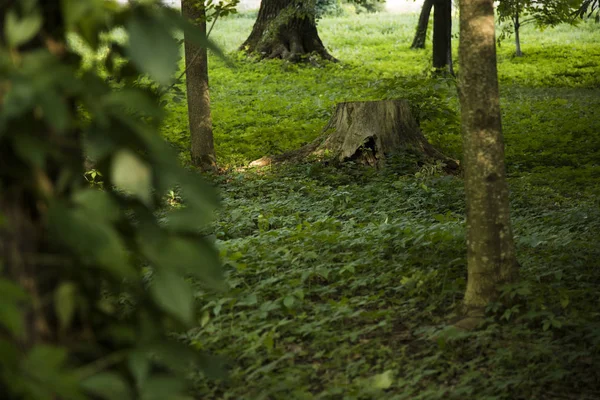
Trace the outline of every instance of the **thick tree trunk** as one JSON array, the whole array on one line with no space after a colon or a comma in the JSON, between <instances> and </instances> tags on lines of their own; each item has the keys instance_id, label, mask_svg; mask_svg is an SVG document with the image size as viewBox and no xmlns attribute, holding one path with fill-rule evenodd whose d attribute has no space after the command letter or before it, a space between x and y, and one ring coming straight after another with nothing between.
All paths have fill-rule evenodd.
<instances>
[{"instance_id":1,"label":"thick tree trunk","mask_svg":"<svg viewBox=\"0 0 600 400\"><path fill-rule=\"evenodd\" d=\"M431 11L434 4L434 0L425 0L422 6L416 31L413 41L411 45L411 49L424 49L426 40L427 32Z\"/></svg>"},{"instance_id":2,"label":"thick tree trunk","mask_svg":"<svg viewBox=\"0 0 600 400\"><path fill-rule=\"evenodd\" d=\"M505 173L504 148L501 125L498 82L497 77L495 31L493 0L460 0L460 95L464 157L465 182L467 206L467 247L468 281L464 302L467 315L479 315L488 303L496 299L499 285L516 280L518 272L518 264L516 258L509 212L508 189Z\"/></svg>"},{"instance_id":3,"label":"thick tree trunk","mask_svg":"<svg viewBox=\"0 0 600 400\"><path fill-rule=\"evenodd\" d=\"M247 52L257 54L262 58L279 58L296 62L304 60L311 54L315 54L326 60L336 61L325 48L318 34L315 19L315 10L308 8L312 2L303 2L296 0L262 0L258 16L250 35L239 49Z\"/></svg>"},{"instance_id":4,"label":"thick tree trunk","mask_svg":"<svg viewBox=\"0 0 600 400\"><path fill-rule=\"evenodd\" d=\"M407 151L418 155L429 161L439 160L445 163L447 172L457 171L459 167L457 162L445 156L431 145L422 134L416 121L412 115L408 101L404 100L384 100L380 101L356 102L339 103L324 132L328 132L333 129L332 134L319 138L312 143L298 150L275 157L267 157L254 161L250 166L261 166L284 161L297 160L310 156L334 159L341 162L350 160L373 166L379 166L387 155L398 152Z\"/></svg>"},{"instance_id":5,"label":"thick tree trunk","mask_svg":"<svg viewBox=\"0 0 600 400\"><path fill-rule=\"evenodd\" d=\"M193 165L205 171L216 169L216 159L215 155L208 81L208 56L206 48L200 48L186 40L185 44L186 80L189 126L191 138L191 160ZM182 15L198 25L201 32L206 35L205 7L198 6L198 2L193 0L182 0Z\"/></svg>"},{"instance_id":6,"label":"thick tree trunk","mask_svg":"<svg viewBox=\"0 0 600 400\"><path fill-rule=\"evenodd\" d=\"M434 9L433 45L433 68L438 71L446 71L453 75L452 62L451 34L452 28L452 14L451 16L452 7L451 0L435 0Z\"/></svg>"}]
</instances>

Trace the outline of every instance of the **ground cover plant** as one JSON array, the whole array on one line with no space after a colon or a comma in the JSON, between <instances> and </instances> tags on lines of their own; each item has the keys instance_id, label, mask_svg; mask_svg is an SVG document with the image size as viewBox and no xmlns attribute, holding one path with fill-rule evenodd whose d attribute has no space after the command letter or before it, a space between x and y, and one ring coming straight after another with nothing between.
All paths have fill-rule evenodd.
<instances>
[{"instance_id":1,"label":"ground cover plant","mask_svg":"<svg viewBox=\"0 0 600 400\"><path fill-rule=\"evenodd\" d=\"M198 327L179 335L194 346L222 356L230 379L216 382L195 375L196 398L251 399L370 399L528 399L599 398L600 322L598 308L600 214L598 198L600 191L600 26L588 21L576 27L563 25L541 32L525 26L520 34L526 56L516 58L510 45L499 46L499 75L514 228L521 271L521 283L504 288L501 300L488 307L485 326L471 333L459 332L447 324L457 314L466 279L463 182L460 177L443 175L439 165L422 165L408 155L396 155L382 171L349 164L341 167L310 163L235 172L236 168L265 155L295 149L319 135L337 101L408 98L427 138L446 153L460 159L461 143L455 80L435 77L429 72L431 50L409 51L417 16L376 14L322 19L318 30L329 51L342 62L300 66L280 61L256 61L234 51L251 30L253 19L243 15L223 20L213 33L217 43L229 52L235 68L211 58L211 89L217 159L229 170L213 179L221 194L222 206L209 233L220 249L231 290L219 298L197 291ZM185 154L188 144L184 102L168 102L169 113L162 128L164 137Z\"/></svg>"}]
</instances>

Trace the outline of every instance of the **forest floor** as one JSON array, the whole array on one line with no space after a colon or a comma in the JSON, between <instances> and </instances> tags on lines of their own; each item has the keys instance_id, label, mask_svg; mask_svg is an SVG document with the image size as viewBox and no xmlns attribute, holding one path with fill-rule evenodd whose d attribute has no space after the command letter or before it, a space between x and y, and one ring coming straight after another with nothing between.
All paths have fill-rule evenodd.
<instances>
[{"instance_id":1,"label":"forest floor","mask_svg":"<svg viewBox=\"0 0 600 400\"><path fill-rule=\"evenodd\" d=\"M438 166L417 166L415 160L397 155L381 171L350 164L338 169L316 163L274 167L257 171L235 172L237 167L264 156L297 148L319 135L337 101L407 98L411 103L427 138L448 155L460 158L461 142L455 81L430 77L430 50L409 51L417 16L378 14L320 20L319 28L324 43L341 62L318 67L274 61L258 62L233 51L251 31L253 19L242 15L217 22L214 38L232 57L235 69L213 57L210 66L215 143L220 164L230 171L214 178L223 202L212 229L223 258L230 290L224 294L198 293L199 327L183 334L194 345L221 357L229 372L228 380L214 382L196 374L196 399L599 399L600 389L600 24L586 23L573 27L566 25L540 32L527 27L522 34L524 57L514 58L512 42L503 42L499 50L499 76L514 229L521 269L521 282L502 289L503 299L488 308L484 327L471 333L458 332L446 323L457 313L465 286L464 190L461 178L442 175ZM164 136L185 155L189 144L185 103L177 93L168 104L169 115L163 127Z\"/></svg>"}]
</instances>

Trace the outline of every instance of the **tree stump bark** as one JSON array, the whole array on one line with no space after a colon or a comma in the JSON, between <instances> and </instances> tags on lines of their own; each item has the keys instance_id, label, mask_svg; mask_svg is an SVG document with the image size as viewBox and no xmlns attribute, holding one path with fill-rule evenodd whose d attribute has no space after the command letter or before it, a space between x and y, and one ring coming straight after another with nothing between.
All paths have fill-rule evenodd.
<instances>
[{"instance_id":1,"label":"tree stump bark","mask_svg":"<svg viewBox=\"0 0 600 400\"><path fill-rule=\"evenodd\" d=\"M447 157L432 146L423 135L416 121L411 112L409 103L405 100L380 100L382 101L346 102L337 104L336 109L324 131L330 133L297 150L273 157L264 157L251 163L251 167L262 166L285 161L297 161L310 156L335 159L341 162L350 160L373 166L379 166L386 156L397 152L406 151L412 152L432 161L439 160L445 164L447 172L457 171L459 166L457 161Z\"/></svg>"},{"instance_id":2,"label":"tree stump bark","mask_svg":"<svg viewBox=\"0 0 600 400\"><path fill-rule=\"evenodd\" d=\"M331 61L337 61L326 49L319 36L316 24L314 10L309 3L296 0L262 0L257 18L250 35L239 49L248 53L258 54L262 58L272 59L278 58L294 62L299 62L307 59L312 53L324 59Z\"/></svg>"}]
</instances>

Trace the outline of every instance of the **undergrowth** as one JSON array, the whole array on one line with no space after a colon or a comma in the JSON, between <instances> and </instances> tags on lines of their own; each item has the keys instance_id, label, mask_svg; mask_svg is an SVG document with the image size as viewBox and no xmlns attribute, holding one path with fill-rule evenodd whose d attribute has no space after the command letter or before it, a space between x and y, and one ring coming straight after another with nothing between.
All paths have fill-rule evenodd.
<instances>
[{"instance_id":1,"label":"undergrowth","mask_svg":"<svg viewBox=\"0 0 600 400\"><path fill-rule=\"evenodd\" d=\"M223 356L231 380L217 383L197 378L197 398L252 399L372 398L407 399L509 399L560 398L574 392L581 398L592 398L597 392L600 325L597 301L600 220L600 211L594 201L573 201L548 188L533 187L526 177L512 182L513 220L521 270L521 283L504 289L504 297L520 299L509 309L503 301L489 306L486 327L473 333L460 333L448 328L447 322L456 316L466 281L463 186L460 178L424 173L404 165L379 172L353 165L338 169L317 164L290 166L267 172L232 173L218 178L223 204L213 231L228 273L229 291L225 297L213 298L199 292L199 327L181 336L196 346Z\"/></svg>"},{"instance_id":2,"label":"undergrowth","mask_svg":"<svg viewBox=\"0 0 600 400\"><path fill-rule=\"evenodd\" d=\"M438 171L398 155L381 171L350 164L339 168L318 164L300 164L256 171L228 172L213 178L221 193L222 207L210 231L225 262L230 290L218 298L198 290L199 327L181 335L182 339L220 356L230 372L228 380L216 382L195 375L196 398L233 399L600 399L600 322L598 310L600 211L598 199L600 192L600 25L584 23L577 27L562 26L539 33L529 28L522 29L523 58L514 58L512 44L504 41L499 49L499 75L514 228L521 271L520 283L503 289L503 298L487 310L485 326L472 333L460 333L447 326L458 311L466 280L463 183L459 177L443 176ZM210 63L212 107L217 155L223 167L236 167L263 156L297 148L319 135L337 101L408 98L427 138L451 157L461 158L460 126L455 81L431 77L429 66L430 50L409 51L417 16L375 15L322 19L319 28L324 42L341 63L300 66L278 61L256 61L233 51L250 32L253 20L242 16L218 21L214 39L230 53L234 69L213 58ZM185 154L189 143L184 98L174 94L162 133Z\"/></svg>"}]
</instances>

